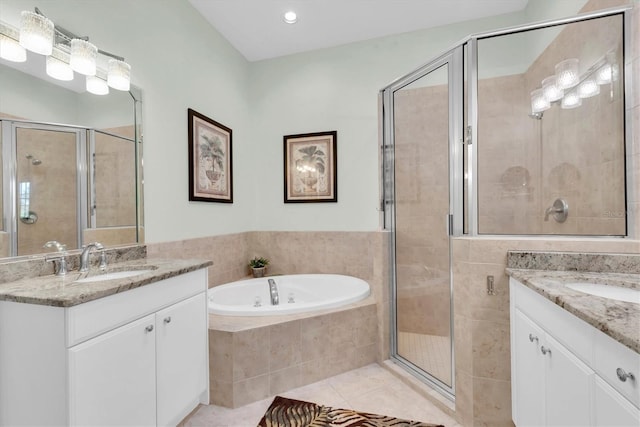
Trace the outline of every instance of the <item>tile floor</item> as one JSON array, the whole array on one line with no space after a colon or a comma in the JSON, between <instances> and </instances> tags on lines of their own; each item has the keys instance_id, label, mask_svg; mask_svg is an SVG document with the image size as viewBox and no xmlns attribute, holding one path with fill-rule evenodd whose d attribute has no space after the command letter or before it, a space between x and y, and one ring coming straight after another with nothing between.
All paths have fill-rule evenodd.
<instances>
[{"instance_id":1,"label":"tile floor","mask_svg":"<svg viewBox=\"0 0 640 427\"><path fill-rule=\"evenodd\" d=\"M432 375L446 383L450 383L451 375L451 345L449 337L438 336L405 332L399 331L398 336L398 354L417 365Z\"/></svg>"},{"instance_id":2,"label":"tile floor","mask_svg":"<svg viewBox=\"0 0 640 427\"><path fill-rule=\"evenodd\" d=\"M395 417L439 424L449 427L462 427L455 420L436 407L427 399L416 392L387 370L376 363L280 394L285 397L313 402L329 406L387 415ZM183 426L248 427L255 427L274 398L270 398L234 409L230 409L211 405L201 407L188 419L184 422Z\"/></svg>"}]
</instances>

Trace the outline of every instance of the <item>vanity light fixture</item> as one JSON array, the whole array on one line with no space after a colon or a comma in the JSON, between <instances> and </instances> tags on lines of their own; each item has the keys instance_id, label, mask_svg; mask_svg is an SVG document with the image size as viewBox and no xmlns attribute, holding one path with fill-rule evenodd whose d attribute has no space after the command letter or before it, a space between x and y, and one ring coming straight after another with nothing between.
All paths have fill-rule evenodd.
<instances>
[{"instance_id":1,"label":"vanity light fixture","mask_svg":"<svg viewBox=\"0 0 640 427\"><path fill-rule=\"evenodd\" d=\"M74 77L74 73L69 64L69 54L57 48L54 48L52 54L46 58L46 73L51 77L63 81L71 81Z\"/></svg>"},{"instance_id":2,"label":"vanity light fixture","mask_svg":"<svg viewBox=\"0 0 640 427\"><path fill-rule=\"evenodd\" d=\"M578 84L579 80L579 60L576 58L570 58L562 61L555 66L555 73L557 84L560 89L567 89L573 87Z\"/></svg>"},{"instance_id":3,"label":"vanity light fixture","mask_svg":"<svg viewBox=\"0 0 640 427\"><path fill-rule=\"evenodd\" d=\"M16 29L0 23L0 58L14 62L25 62L27 59L26 49L19 44L19 33Z\"/></svg>"},{"instance_id":4,"label":"vanity light fixture","mask_svg":"<svg viewBox=\"0 0 640 427\"><path fill-rule=\"evenodd\" d=\"M25 11L21 12L20 34L19 39L20 45L26 49L39 54L46 55L51 55L55 36L54 23L49 19L43 15L35 12Z\"/></svg>"},{"instance_id":5,"label":"vanity light fixture","mask_svg":"<svg viewBox=\"0 0 640 427\"><path fill-rule=\"evenodd\" d=\"M107 81L98 74L94 76L86 76L86 90L91 93L97 95L107 95L109 92L109 86L107 83Z\"/></svg>"},{"instance_id":6,"label":"vanity light fixture","mask_svg":"<svg viewBox=\"0 0 640 427\"><path fill-rule=\"evenodd\" d=\"M59 80L72 80L74 71L89 77L97 77L93 79L86 78L86 89L91 93L102 95L109 93L109 87L123 91L129 91L131 66L121 57L99 49L96 45L90 42L88 37L81 37L61 27L56 25L36 7L35 12L25 11L21 12L21 24L19 30L4 22L0 21L0 57L7 60L17 62L23 62L27 60L26 49L46 56L46 71L48 75ZM98 61L100 55L108 57L108 70L99 68L98 63L107 65L107 61Z\"/></svg>"},{"instance_id":7,"label":"vanity light fixture","mask_svg":"<svg viewBox=\"0 0 640 427\"><path fill-rule=\"evenodd\" d=\"M284 14L284 21L289 24L295 24L297 21L297 14L293 11L289 11Z\"/></svg>"},{"instance_id":8,"label":"vanity light fixture","mask_svg":"<svg viewBox=\"0 0 640 427\"><path fill-rule=\"evenodd\" d=\"M75 38L70 41L70 60L69 64L73 70L81 74L89 76L93 76L96 74L97 64L97 56L98 50L96 46L86 40Z\"/></svg>"}]
</instances>

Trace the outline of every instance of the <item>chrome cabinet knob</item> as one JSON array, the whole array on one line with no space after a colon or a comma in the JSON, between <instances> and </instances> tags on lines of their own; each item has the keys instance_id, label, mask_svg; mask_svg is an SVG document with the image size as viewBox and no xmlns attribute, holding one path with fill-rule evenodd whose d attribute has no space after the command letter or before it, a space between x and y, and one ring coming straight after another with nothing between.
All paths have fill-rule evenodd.
<instances>
[{"instance_id":1,"label":"chrome cabinet knob","mask_svg":"<svg viewBox=\"0 0 640 427\"><path fill-rule=\"evenodd\" d=\"M543 346L541 346L541 351L543 355L547 355L547 354L551 355L551 351L550 349Z\"/></svg>"},{"instance_id":2,"label":"chrome cabinet knob","mask_svg":"<svg viewBox=\"0 0 640 427\"><path fill-rule=\"evenodd\" d=\"M621 368L617 368L616 373L620 381L624 382L628 379L633 380L631 381L635 380L635 376L630 372L626 372Z\"/></svg>"},{"instance_id":3,"label":"chrome cabinet knob","mask_svg":"<svg viewBox=\"0 0 640 427\"><path fill-rule=\"evenodd\" d=\"M529 334L529 338L530 342L536 341L537 343L538 341L538 337L531 334Z\"/></svg>"},{"instance_id":4,"label":"chrome cabinet knob","mask_svg":"<svg viewBox=\"0 0 640 427\"><path fill-rule=\"evenodd\" d=\"M166 324L170 323L172 319L171 318L170 316L167 317L163 319L165 320L163 320L165 324Z\"/></svg>"},{"instance_id":5,"label":"chrome cabinet knob","mask_svg":"<svg viewBox=\"0 0 640 427\"><path fill-rule=\"evenodd\" d=\"M154 326L152 325L148 325L147 327L146 325L145 331L148 332L152 332L154 328Z\"/></svg>"}]
</instances>

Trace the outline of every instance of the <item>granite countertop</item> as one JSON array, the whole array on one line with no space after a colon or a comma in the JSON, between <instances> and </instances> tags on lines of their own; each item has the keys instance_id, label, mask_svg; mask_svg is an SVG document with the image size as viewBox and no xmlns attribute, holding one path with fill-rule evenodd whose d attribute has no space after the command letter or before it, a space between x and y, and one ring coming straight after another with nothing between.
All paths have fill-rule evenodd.
<instances>
[{"instance_id":1,"label":"granite countertop","mask_svg":"<svg viewBox=\"0 0 640 427\"><path fill-rule=\"evenodd\" d=\"M583 293L566 287L567 282L581 282L594 283L640 289L640 273L624 273L577 271L562 271L516 268L507 268L507 274L589 324L640 354L640 304L615 300Z\"/></svg>"},{"instance_id":2,"label":"granite countertop","mask_svg":"<svg viewBox=\"0 0 640 427\"><path fill-rule=\"evenodd\" d=\"M71 270L66 276L47 275L33 278L27 278L5 283L0 283L0 300L60 307L69 307L136 288L213 265L211 260L172 260L143 258L109 265L105 273L134 270L152 270L152 271L125 278L83 283L77 283L76 280L86 277L96 276L104 273L93 267L89 274Z\"/></svg>"}]
</instances>

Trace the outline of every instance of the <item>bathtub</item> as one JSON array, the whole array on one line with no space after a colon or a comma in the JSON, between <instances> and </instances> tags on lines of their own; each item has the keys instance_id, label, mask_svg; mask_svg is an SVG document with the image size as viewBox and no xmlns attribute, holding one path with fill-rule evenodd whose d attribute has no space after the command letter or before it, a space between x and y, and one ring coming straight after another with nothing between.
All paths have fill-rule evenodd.
<instances>
[{"instance_id":1,"label":"bathtub","mask_svg":"<svg viewBox=\"0 0 640 427\"><path fill-rule=\"evenodd\" d=\"M339 307L365 299L370 293L370 286L366 281L350 276L330 274L303 274L276 276L244 280L217 286L208 290L208 308L210 313L231 316L265 316L304 312ZM279 305L271 305L268 279L273 279L276 283L279 296Z\"/></svg>"}]
</instances>

